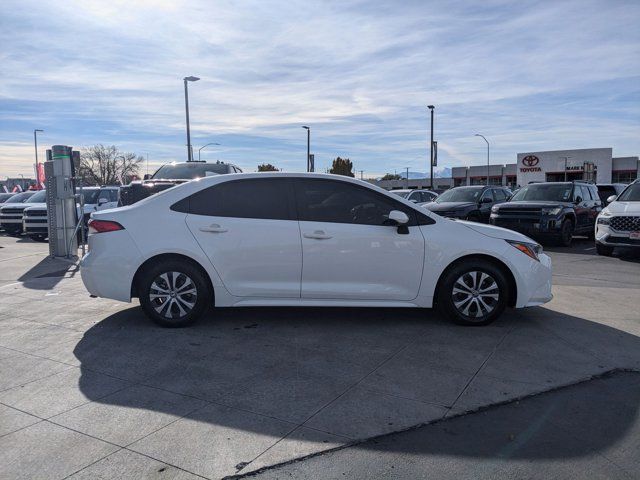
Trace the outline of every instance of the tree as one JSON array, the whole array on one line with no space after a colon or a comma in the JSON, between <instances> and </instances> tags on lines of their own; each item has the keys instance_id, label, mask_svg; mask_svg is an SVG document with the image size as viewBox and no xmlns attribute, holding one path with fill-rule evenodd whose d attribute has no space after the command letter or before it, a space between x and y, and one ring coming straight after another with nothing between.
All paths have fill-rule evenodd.
<instances>
[{"instance_id":1,"label":"tree","mask_svg":"<svg viewBox=\"0 0 640 480\"><path fill-rule=\"evenodd\" d=\"M352 177L354 177L353 169L353 165L351 161L347 158L344 159L338 156L333 162L329 173Z\"/></svg>"},{"instance_id":2,"label":"tree","mask_svg":"<svg viewBox=\"0 0 640 480\"><path fill-rule=\"evenodd\" d=\"M265 163L267 164L262 164L258 165L258 172L264 172L275 171L279 171L276 167L269 163Z\"/></svg>"},{"instance_id":3,"label":"tree","mask_svg":"<svg viewBox=\"0 0 640 480\"><path fill-rule=\"evenodd\" d=\"M100 143L91 147L84 148L81 152L81 161L79 174L85 184L110 185L124 184L129 182L131 178L139 176L140 165L145 159L130 152L121 152L115 145L105 146Z\"/></svg>"},{"instance_id":4,"label":"tree","mask_svg":"<svg viewBox=\"0 0 640 480\"><path fill-rule=\"evenodd\" d=\"M393 174L387 173L380 179L383 180L399 180L403 178L401 176L397 174Z\"/></svg>"}]
</instances>

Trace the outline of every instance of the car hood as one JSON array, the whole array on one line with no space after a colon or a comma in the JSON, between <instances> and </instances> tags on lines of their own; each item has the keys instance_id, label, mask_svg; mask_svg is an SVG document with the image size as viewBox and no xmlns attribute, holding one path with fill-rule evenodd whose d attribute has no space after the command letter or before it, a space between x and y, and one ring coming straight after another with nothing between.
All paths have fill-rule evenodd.
<instances>
[{"instance_id":1,"label":"car hood","mask_svg":"<svg viewBox=\"0 0 640 480\"><path fill-rule=\"evenodd\" d=\"M32 206L36 205L38 204L20 203L5 203L0 205L0 210L1 210L5 208L9 209L12 208L24 208L22 209Z\"/></svg>"},{"instance_id":2,"label":"car hood","mask_svg":"<svg viewBox=\"0 0 640 480\"><path fill-rule=\"evenodd\" d=\"M518 208L522 207L545 208L555 208L553 207L572 205L566 202L542 201L510 201L505 203L500 204L500 209Z\"/></svg>"},{"instance_id":3,"label":"car hood","mask_svg":"<svg viewBox=\"0 0 640 480\"><path fill-rule=\"evenodd\" d=\"M425 207L431 211L435 212L442 211L461 210L469 208L476 208L477 204L470 202L442 202L440 203L432 202L425 205Z\"/></svg>"},{"instance_id":4,"label":"car hood","mask_svg":"<svg viewBox=\"0 0 640 480\"><path fill-rule=\"evenodd\" d=\"M34 209L38 208L42 209L47 207L47 204L43 202L41 203L37 203L25 204L28 206L25 208L34 208Z\"/></svg>"},{"instance_id":5,"label":"car hood","mask_svg":"<svg viewBox=\"0 0 640 480\"><path fill-rule=\"evenodd\" d=\"M603 213L607 211L612 214L640 214L640 202L619 202L615 201L608 205L603 211Z\"/></svg>"},{"instance_id":6,"label":"car hood","mask_svg":"<svg viewBox=\"0 0 640 480\"><path fill-rule=\"evenodd\" d=\"M479 233L493 238L516 241L531 243L537 243L532 239L520 233L508 229L490 225L467 221L457 220L456 223L464 225L466 227Z\"/></svg>"}]
</instances>

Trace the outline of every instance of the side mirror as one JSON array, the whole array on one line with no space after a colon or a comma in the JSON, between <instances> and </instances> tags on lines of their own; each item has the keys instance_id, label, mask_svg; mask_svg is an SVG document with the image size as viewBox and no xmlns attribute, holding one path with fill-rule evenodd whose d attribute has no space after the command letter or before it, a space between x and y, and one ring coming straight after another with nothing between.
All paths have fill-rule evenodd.
<instances>
[{"instance_id":1,"label":"side mirror","mask_svg":"<svg viewBox=\"0 0 640 480\"><path fill-rule=\"evenodd\" d=\"M410 199L410 202L414 203L418 203L418 200L416 199Z\"/></svg>"},{"instance_id":2,"label":"side mirror","mask_svg":"<svg viewBox=\"0 0 640 480\"><path fill-rule=\"evenodd\" d=\"M397 210L392 210L389 214L389 220L393 221L397 225L404 225L408 223L409 221L409 217L404 212Z\"/></svg>"},{"instance_id":3,"label":"side mirror","mask_svg":"<svg viewBox=\"0 0 640 480\"><path fill-rule=\"evenodd\" d=\"M481 203L493 203L493 200L491 198L485 197L481 200Z\"/></svg>"},{"instance_id":4,"label":"side mirror","mask_svg":"<svg viewBox=\"0 0 640 480\"><path fill-rule=\"evenodd\" d=\"M151 178L151 174L146 174L143 176L143 180L147 180Z\"/></svg>"},{"instance_id":5,"label":"side mirror","mask_svg":"<svg viewBox=\"0 0 640 480\"><path fill-rule=\"evenodd\" d=\"M583 200L581 196L577 196L574 203L577 204L583 203L582 202Z\"/></svg>"},{"instance_id":6,"label":"side mirror","mask_svg":"<svg viewBox=\"0 0 640 480\"><path fill-rule=\"evenodd\" d=\"M611 203L615 201L617 199L617 195L610 195L606 200L607 203Z\"/></svg>"}]
</instances>

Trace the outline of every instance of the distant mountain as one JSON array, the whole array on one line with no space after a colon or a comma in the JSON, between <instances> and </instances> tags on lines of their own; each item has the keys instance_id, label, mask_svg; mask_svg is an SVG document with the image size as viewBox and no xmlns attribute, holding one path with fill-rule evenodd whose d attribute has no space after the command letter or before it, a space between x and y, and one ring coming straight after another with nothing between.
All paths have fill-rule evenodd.
<instances>
[{"instance_id":1,"label":"distant mountain","mask_svg":"<svg viewBox=\"0 0 640 480\"><path fill-rule=\"evenodd\" d=\"M451 177L452 173L452 169L449 167L436 167L434 170L434 177L439 178L444 178ZM420 172L416 172L408 171L408 179L423 179L429 177L429 173ZM398 173L403 179L407 177L407 172L403 171Z\"/></svg>"}]
</instances>

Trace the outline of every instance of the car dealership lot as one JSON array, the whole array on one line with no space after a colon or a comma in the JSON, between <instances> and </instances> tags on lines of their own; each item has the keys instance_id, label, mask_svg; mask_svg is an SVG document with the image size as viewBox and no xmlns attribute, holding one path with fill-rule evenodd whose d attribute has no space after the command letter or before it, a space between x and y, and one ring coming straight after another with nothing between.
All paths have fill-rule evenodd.
<instances>
[{"instance_id":1,"label":"car dealership lot","mask_svg":"<svg viewBox=\"0 0 640 480\"><path fill-rule=\"evenodd\" d=\"M454 326L433 311L409 309L259 308L217 310L193 327L181 330L162 329L149 322L136 305L89 298L73 264L46 259L47 245L0 236L0 461L3 478L48 478L145 477L215 478L248 472L316 452L570 384L616 369L640 370L640 257L632 252L619 252L612 258L596 256L593 242L578 239L571 248L550 248L554 266L554 300L543 307L508 312L494 324L480 329Z\"/></svg>"}]
</instances>

